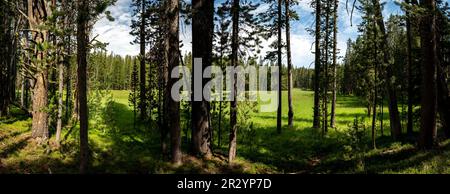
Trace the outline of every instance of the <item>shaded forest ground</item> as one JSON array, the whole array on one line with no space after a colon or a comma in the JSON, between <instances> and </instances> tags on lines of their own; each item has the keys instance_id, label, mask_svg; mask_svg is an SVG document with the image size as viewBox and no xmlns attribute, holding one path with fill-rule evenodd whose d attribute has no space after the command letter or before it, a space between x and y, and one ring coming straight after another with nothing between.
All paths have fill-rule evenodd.
<instances>
[{"instance_id":1,"label":"shaded forest ground","mask_svg":"<svg viewBox=\"0 0 450 194\"><path fill-rule=\"evenodd\" d=\"M431 151L423 151L415 149L415 141L413 137L405 137L402 141L394 142L389 137L389 126L387 110L384 116L384 137L377 130L377 150L370 149L370 120L362 103L355 97L338 97L336 113L337 129L331 129L325 137L321 136L319 131L312 129L313 93L294 89L293 97L295 116L293 128L287 128L287 116L283 117L284 126L282 135L276 134L276 113L252 113L250 126L238 132L238 157L235 165L229 166L226 161L227 145L227 119L224 120L222 145L217 147L217 134L215 134L214 145L215 155L211 159L200 160L187 155L183 157L184 165L175 168L161 158L159 136L155 126L139 123L135 127L133 123L133 112L128 103L128 91L113 91L108 95L90 99L90 145L92 152L92 167L90 171L94 173L132 173L136 174L157 173L450 173L450 141L441 142L437 148ZM11 118L0 118L0 173L78 173L78 153L77 128L64 129L63 136L68 136L60 150L53 149L51 138L50 145L38 146L30 137L31 119L14 109ZM350 135L349 130L356 116L364 118L365 130L358 143L354 144L354 136ZM287 101L283 100L283 115L287 115ZM187 151L186 137L183 132L183 150Z\"/></svg>"}]
</instances>

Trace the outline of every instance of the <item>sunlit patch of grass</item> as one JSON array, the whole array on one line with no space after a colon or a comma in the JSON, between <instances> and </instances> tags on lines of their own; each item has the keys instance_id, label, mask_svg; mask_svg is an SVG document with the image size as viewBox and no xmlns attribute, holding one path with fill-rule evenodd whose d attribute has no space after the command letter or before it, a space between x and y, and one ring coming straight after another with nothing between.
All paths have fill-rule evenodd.
<instances>
[{"instance_id":1,"label":"sunlit patch of grass","mask_svg":"<svg viewBox=\"0 0 450 194\"><path fill-rule=\"evenodd\" d=\"M281 134L276 134L276 112L268 113L251 113L252 129L238 129L238 138L237 159L230 165L227 160L228 129L225 125L222 129L222 147L216 147L217 139L214 139L214 156L206 160L187 155L189 145L183 145L183 166L172 166L168 160L161 157L159 133L154 124L137 122L135 127L133 120L133 112L128 102L129 91L110 91L113 100L101 99L101 107L97 107L89 122L89 142L92 154L90 171L97 173L193 173L208 174L227 173L264 174L281 173L450 173L450 140L445 141L436 149L430 151L416 150L414 139L395 142L389 136L387 107L384 116L385 136L382 137L377 124L377 149L370 149L370 130L371 118L367 117L367 112L360 100L356 97L348 96L338 96L336 115L336 129L329 128L328 134L322 136L319 129L312 129L313 103L313 92L295 89L293 93L294 117L294 128L287 128L287 101L286 92L283 93L283 129ZM60 149L53 148L54 137L53 133L49 145L39 145L30 138L31 119L14 110L13 116L8 118L0 118L0 173L77 173L79 153L78 126L74 128ZM365 139L367 147L362 154L362 163L351 157L346 157L347 134L349 128L356 116L365 117L366 133ZM227 115L222 123L229 123ZM69 129L63 129L64 137Z\"/></svg>"}]
</instances>

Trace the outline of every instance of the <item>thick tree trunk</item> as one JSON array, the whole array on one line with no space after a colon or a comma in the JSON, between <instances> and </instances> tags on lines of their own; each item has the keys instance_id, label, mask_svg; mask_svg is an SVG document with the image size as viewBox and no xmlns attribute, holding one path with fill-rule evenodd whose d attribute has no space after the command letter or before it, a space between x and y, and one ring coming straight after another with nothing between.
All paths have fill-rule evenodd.
<instances>
[{"instance_id":1,"label":"thick tree trunk","mask_svg":"<svg viewBox=\"0 0 450 194\"><path fill-rule=\"evenodd\" d=\"M170 122L168 122L169 129L171 138L171 149L172 163L179 165L182 163L181 142L180 114L180 103L175 101L174 100L171 95L171 91L172 87L178 80L178 78L168 78L168 84L166 88L167 112L170 117ZM168 23L168 31L167 36L169 48L168 57L169 62L168 64L169 76L174 69L179 66L179 0L169 0L167 9Z\"/></svg>"},{"instance_id":2,"label":"thick tree trunk","mask_svg":"<svg viewBox=\"0 0 450 194\"><path fill-rule=\"evenodd\" d=\"M436 5L434 0L422 0L422 6L428 11L422 16L421 31L421 37L423 57L422 66L422 75L421 108L421 123L420 134L418 144L420 148L429 149L433 147L436 136L436 105L437 101L436 90L436 67L439 66L437 57L436 36L436 27L435 12Z\"/></svg>"},{"instance_id":3,"label":"thick tree trunk","mask_svg":"<svg viewBox=\"0 0 450 194\"><path fill-rule=\"evenodd\" d=\"M437 68L437 106L439 113L440 122L444 132L445 138L450 138L450 94L447 83L448 83L448 78L445 72L444 65L444 57L442 53L443 48L441 43L442 36L439 30L437 32L436 38L437 42L437 54L439 61Z\"/></svg>"},{"instance_id":4,"label":"thick tree trunk","mask_svg":"<svg viewBox=\"0 0 450 194\"><path fill-rule=\"evenodd\" d=\"M232 99L230 103L230 119L229 152L229 157L228 159L229 163L232 163L236 156L237 144L237 98L236 100L237 94L237 76L233 75L234 77L232 85L232 92L231 90ZM232 11L232 45L231 66L236 67L238 66L238 60L239 38L239 20L240 4L240 0L233 0Z\"/></svg>"},{"instance_id":5,"label":"thick tree trunk","mask_svg":"<svg viewBox=\"0 0 450 194\"><path fill-rule=\"evenodd\" d=\"M140 78L139 82L140 88L140 96L139 107L141 120L145 120L147 117L147 103L146 92L147 94L146 87L146 62L145 58L146 40L145 32L146 16L145 18L146 3L145 5L146 0L142 0L141 3L141 15L140 36L140 57L139 55L140 63Z\"/></svg>"},{"instance_id":6,"label":"thick tree trunk","mask_svg":"<svg viewBox=\"0 0 450 194\"><path fill-rule=\"evenodd\" d=\"M87 173L89 164L89 157L88 132L88 118L87 95L87 53L88 55L87 46L88 39L87 30L87 26L89 19L89 4L87 0L79 0L78 3L78 10L77 33L77 60L78 64L77 75L77 87L79 111L80 125L80 173Z\"/></svg>"},{"instance_id":7,"label":"thick tree trunk","mask_svg":"<svg viewBox=\"0 0 450 194\"><path fill-rule=\"evenodd\" d=\"M210 103L203 97L203 88L210 79L205 79L202 77L196 77L202 75L196 75L195 71L200 71L199 67L203 73L205 69L212 64L212 53L214 21L214 0L193 0L192 3L193 7L192 32L192 52L193 56L192 69L192 88L195 94L201 92L201 95L195 96L192 100L192 146L194 154L206 157L210 157L212 154L211 145L210 122L209 124L210 110ZM195 64L195 59L201 59L203 64ZM200 88L195 88L196 84L202 87ZM200 80L202 83L195 83Z\"/></svg>"},{"instance_id":8,"label":"thick tree trunk","mask_svg":"<svg viewBox=\"0 0 450 194\"><path fill-rule=\"evenodd\" d=\"M278 23L277 25L278 31L277 50L278 48L277 55L279 72L278 83L278 99L277 120L277 133L281 134L282 122L282 0L278 0Z\"/></svg>"},{"instance_id":9,"label":"thick tree trunk","mask_svg":"<svg viewBox=\"0 0 450 194\"><path fill-rule=\"evenodd\" d=\"M286 27L286 47L287 53L288 73L288 104L289 108L288 113L288 123L289 127L293 127L293 120L294 114L292 100L293 79L292 76L292 62L291 55L290 34L290 0L285 0L286 20L285 19Z\"/></svg>"},{"instance_id":10,"label":"thick tree trunk","mask_svg":"<svg viewBox=\"0 0 450 194\"><path fill-rule=\"evenodd\" d=\"M389 106L388 105L389 111L390 121L391 135L394 140L398 140L401 135L401 126L398 108L397 96L394 84L392 83L393 73L392 65L390 62L390 55L387 48L388 42L388 37L386 32L380 5L379 0L372 0L373 6L374 4L375 12L376 22L382 34L383 39L382 40L381 48L380 48L383 52L384 56L383 61L387 66L386 73L386 82L388 98Z\"/></svg>"},{"instance_id":11,"label":"thick tree trunk","mask_svg":"<svg viewBox=\"0 0 450 194\"><path fill-rule=\"evenodd\" d=\"M40 138L41 141L45 141L49 138L48 125L48 114L45 109L48 105L48 95L47 97L48 89L48 83L47 72L43 71L36 76L36 81L34 87L33 93L32 108L33 109L32 114L33 117L32 122L32 138Z\"/></svg>"},{"instance_id":12,"label":"thick tree trunk","mask_svg":"<svg viewBox=\"0 0 450 194\"><path fill-rule=\"evenodd\" d=\"M316 16L315 41L315 63L314 84L314 108L313 123L313 127L318 129L319 128L320 128L320 79L321 67L321 53L320 46L321 34L320 30L321 22L321 5L320 0L316 0L316 8L315 12Z\"/></svg>"},{"instance_id":13,"label":"thick tree trunk","mask_svg":"<svg viewBox=\"0 0 450 194\"><path fill-rule=\"evenodd\" d=\"M443 70L441 66L437 68L437 92L438 96L437 101L439 114L441 122L442 127L444 131L446 138L450 138L450 95L449 90L447 84L448 83Z\"/></svg>"},{"instance_id":14,"label":"thick tree trunk","mask_svg":"<svg viewBox=\"0 0 450 194\"><path fill-rule=\"evenodd\" d=\"M38 139L43 142L47 140L49 136L48 127L48 114L46 110L48 103L48 70L46 66L42 61L45 61L46 55L45 51L37 51L36 55L37 61L32 65L42 69L34 75L35 80L34 84L32 108L32 114L33 118L32 125L32 137ZM33 32L33 38L35 43L38 44L48 41L48 35L47 31L38 28L38 25L43 25L45 18L41 17L41 13L46 13L43 15L52 14L47 12L48 10L48 2L40 3L30 0L28 0L28 11L29 25Z\"/></svg>"}]
</instances>

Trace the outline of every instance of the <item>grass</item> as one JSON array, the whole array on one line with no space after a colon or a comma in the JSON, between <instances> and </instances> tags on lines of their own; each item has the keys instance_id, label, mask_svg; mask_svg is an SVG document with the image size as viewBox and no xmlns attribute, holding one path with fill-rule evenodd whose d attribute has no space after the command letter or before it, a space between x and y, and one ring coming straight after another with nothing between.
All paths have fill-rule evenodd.
<instances>
[{"instance_id":1,"label":"grass","mask_svg":"<svg viewBox=\"0 0 450 194\"><path fill-rule=\"evenodd\" d=\"M416 150L413 138L405 138L398 142L393 142L389 136L382 136L377 130L377 149L370 149L370 119L361 101L357 97L338 96L336 112L336 129L330 129L326 136L321 136L319 131L312 129L313 93L296 89L293 93L294 113L294 127L287 128L287 96L283 97L283 134L276 134L276 113L250 113L252 125L238 130L238 158L232 166L227 164L227 136L224 132L221 146L217 146L217 135L214 136L214 157L210 159L199 159L185 154L183 158L184 165L175 168L163 158L160 149L159 133L154 124L137 123L134 128L133 112L128 103L128 91L111 91L110 101L103 97L99 102L91 101L89 138L92 155L90 171L97 173L132 173L137 174L160 173L450 173L450 140L440 142L438 147L430 151ZM38 145L30 136L31 119L26 117L18 110L13 109L11 118L0 118L0 173L78 173L78 137L76 126L72 131L60 149L54 149L53 137L48 145ZM356 116L367 117L363 124L367 125L360 151L349 150L348 129ZM385 135L389 135L389 127L387 109L384 118ZM64 129L63 137L68 133L69 129ZM187 152L187 147L185 143L182 148ZM223 123L228 124L227 117ZM225 125L223 131L228 131Z\"/></svg>"}]
</instances>

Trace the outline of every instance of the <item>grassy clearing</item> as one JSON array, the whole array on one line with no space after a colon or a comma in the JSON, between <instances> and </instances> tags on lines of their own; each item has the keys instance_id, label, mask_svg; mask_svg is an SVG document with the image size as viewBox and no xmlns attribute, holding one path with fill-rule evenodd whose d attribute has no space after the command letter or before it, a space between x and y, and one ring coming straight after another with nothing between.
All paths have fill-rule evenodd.
<instances>
[{"instance_id":1,"label":"grassy clearing","mask_svg":"<svg viewBox=\"0 0 450 194\"><path fill-rule=\"evenodd\" d=\"M283 98L283 131L281 135L276 134L276 113L253 113L250 120L254 123L251 128L239 129L238 142L238 159L234 165L230 166L226 163L227 144L227 127L223 129L222 146L215 146L215 156L207 161L184 155L184 166L174 168L161 157L159 135L154 125L138 123L134 127L132 110L128 104L128 91L112 91L110 100L103 100L92 109L89 134L92 153L92 172L99 173L258 173L450 173L450 140L442 141L439 147L431 151L415 150L413 138L407 138L400 142L392 142L390 138L377 132L377 150L370 149L369 118L364 122L367 128L358 151L349 149L348 130L355 117L366 117L366 110L356 97L338 97L336 113L337 129L331 129L324 138L319 132L312 128L313 92L294 90L293 97L295 115L293 128L287 128L287 97ZM31 119L24 116L18 110L14 110L11 118L0 118L0 173L78 173L78 153L77 128L72 129L60 150L53 149L51 138L50 145L40 146L30 138ZM387 109L384 118L385 135L389 135ZM71 129L64 129L64 136ZM213 143L217 145L217 135ZM186 145L183 150L187 151Z\"/></svg>"}]
</instances>

